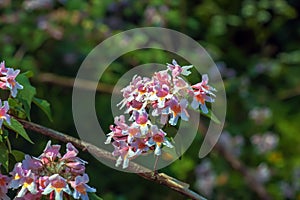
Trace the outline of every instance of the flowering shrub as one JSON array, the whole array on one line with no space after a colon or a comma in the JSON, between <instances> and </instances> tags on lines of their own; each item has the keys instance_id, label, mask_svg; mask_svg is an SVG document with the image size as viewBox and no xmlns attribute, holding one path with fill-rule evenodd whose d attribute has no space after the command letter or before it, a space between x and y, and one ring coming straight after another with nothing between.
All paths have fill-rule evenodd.
<instances>
[{"instance_id":1,"label":"flowering shrub","mask_svg":"<svg viewBox=\"0 0 300 200\"><path fill-rule=\"evenodd\" d=\"M155 118L159 118L159 123L164 126L167 125L176 126L179 118L186 121L189 120L188 106L190 105L195 110L201 109L202 113L207 114L209 111L205 102L214 102L214 88L208 85L208 77L206 74L202 76L202 81L196 84L191 85L182 78L191 74L190 69L194 66L180 66L174 59L171 64L167 64L167 69L157 72L150 78L146 77L134 76L129 85L121 90L124 98L118 105L121 109L126 108L124 114L129 114L129 119L132 123L127 123L124 115L115 117L114 121L115 125L111 125L106 144L112 143L114 147L113 156L117 156L116 166L122 165L123 168L127 168L130 160L140 155L154 151L155 156L160 156L162 146L172 148L173 146L167 137L167 133L161 129L149 119L150 115ZM192 98L191 104L188 100Z\"/></svg>"},{"instance_id":2,"label":"flowering shrub","mask_svg":"<svg viewBox=\"0 0 300 200\"><path fill-rule=\"evenodd\" d=\"M77 157L78 151L71 143L67 144L66 152L62 157L60 153L60 145L52 145L50 140L43 152L38 158L27 155L24 155L22 152L11 149L9 138L10 130L20 135L29 142L33 143L27 134L21 123L16 118L30 120L30 110L32 102L42 109L51 121L51 116L49 104L47 101L35 97L36 90L30 83L28 78L32 76L30 72L20 74L20 70L6 67L4 62L0 62L0 87L2 91L9 90L10 92L6 101L0 100L0 148L1 152L0 161L0 167L8 172L9 166L14 163L8 158L13 156L13 160L17 160L18 155L24 157L22 161L15 163L13 170L9 172L10 176L0 173L0 200L10 199L7 195L8 189L18 190L15 199L23 200L40 199L45 198L59 200L72 197L75 199L89 199L88 193L93 193L97 190L87 185L89 178L85 171L85 165L87 162Z\"/></svg>"}]
</instances>

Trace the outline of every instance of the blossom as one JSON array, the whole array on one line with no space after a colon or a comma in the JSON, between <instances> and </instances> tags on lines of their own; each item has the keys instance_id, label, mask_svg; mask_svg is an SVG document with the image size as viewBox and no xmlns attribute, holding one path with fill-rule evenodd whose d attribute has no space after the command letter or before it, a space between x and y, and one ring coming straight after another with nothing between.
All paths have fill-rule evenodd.
<instances>
[{"instance_id":1,"label":"blossom","mask_svg":"<svg viewBox=\"0 0 300 200\"><path fill-rule=\"evenodd\" d=\"M129 160L134 158L135 154L136 155L131 146L125 141L119 141L117 140L112 143L112 144L114 147L115 148L112 154L113 156L118 157L118 158L115 165L117 167L121 165L121 163L123 168L127 168L129 164Z\"/></svg>"},{"instance_id":2,"label":"blossom","mask_svg":"<svg viewBox=\"0 0 300 200\"><path fill-rule=\"evenodd\" d=\"M9 173L12 175L12 179L9 184L9 188L11 188L15 189L23 185L25 181L26 171L24 168L23 170L22 163L18 162L20 163L16 163L12 172Z\"/></svg>"},{"instance_id":3,"label":"blossom","mask_svg":"<svg viewBox=\"0 0 300 200\"><path fill-rule=\"evenodd\" d=\"M5 75L6 74L8 70L5 66L5 61L2 61L0 64L0 76Z\"/></svg>"},{"instance_id":4,"label":"blossom","mask_svg":"<svg viewBox=\"0 0 300 200\"><path fill-rule=\"evenodd\" d=\"M207 74L206 74L202 76L202 80L201 82L194 85L192 87L194 90L194 96L193 101L191 105L194 109L198 109L198 108L200 104L201 109L203 112L204 113L208 113L208 110L205 102L214 102L214 99L210 96L214 96L216 95L212 92L217 90L214 89L214 88L208 85L208 79L209 81Z\"/></svg>"},{"instance_id":5,"label":"blossom","mask_svg":"<svg viewBox=\"0 0 300 200\"><path fill-rule=\"evenodd\" d=\"M18 90L23 89L23 86L21 85L15 80L17 76L20 72L20 70L19 69L15 70L12 68L7 68L5 67L5 63L4 61L0 63L0 88L6 90L4 89L8 89L11 91L11 95L12 97L16 97L17 93Z\"/></svg>"},{"instance_id":6,"label":"blossom","mask_svg":"<svg viewBox=\"0 0 300 200\"><path fill-rule=\"evenodd\" d=\"M151 123L149 119L148 120L148 116L147 112L140 113L138 112L134 112L134 117L135 123L134 121L133 126L141 128L140 129L140 131L142 135L146 135L148 131L148 125L151 125Z\"/></svg>"},{"instance_id":7,"label":"blossom","mask_svg":"<svg viewBox=\"0 0 300 200\"><path fill-rule=\"evenodd\" d=\"M81 197L82 200L87 200L89 199L87 193L88 192L96 192L96 189L95 189L85 184L89 182L89 178L87 174L82 175L84 176L77 176L75 179L75 181L71 181L70 183L71 185L74 189L73 196L75 199L79 199Z\"/></svg>"},{"instance_id":8,"label":"blossom","mask_svg":"<svg viewBox=\"0 0 300 200\"><path fill-rule=\"evenodd\" d=\"M20 70L15 70L11 68L8 68L8 70L6 76L7 79L6 82L7 89L8 87L11 91L11 93L12 97L16 97L17 93L18 88L19 89L23 89L23 86L18 83L15 79L16 77L20 72Z\"/></svg>"},{"instance_id":9,"label":"blossom","mask_svg":"<svg viewBox=\"0 0 300 200\"><path fill-rule=\"evenodd\" d=\"M51 145L51 141L49 140L43 152L40 156L39 158L42 159L42 162L46 163L50 161L54 161L56 158L60 158L61 156L60 152L59 154L60 146L61 145Z\"/></svg>"},{"instance_id":10,"label":"blossom","mask_svg":"<svg viewBox=\"0 0 300 200\"><path fill-rule=\"evenodd\" d=\"M191 74L192 73L188 70L190 69L194 66L192 65L186 66L182 66L182 67L177 64L176 60L173 59L172 62L172 64L167 64L168 68L172 71L172 76L175 77L176 77L181 74L185 76L187 76Z\"/></svg>"},{"instance_id":11,"label":"blossom","mask_svg":"<svg viewBox=\"0 0 300 200\"><path fill-rule=\"evenodd\" d=\"M160 129L155 125L154 124L151 128L152 137L151 135L150 139L145 143L150 147L155 146L155 149L154 154L158 156L161 155L161 151L162 145L164 145L170 148L173 148L173 146L166 138L166 133Z\"/></svg>"},{"instance_id":12,"label":"blossom","mask_svg":"<svg viewBox=\"0 0 300 200\"><path fill-rule=\"evenodd\" d=\"M2 127L3 121L3 120L7 120L5 121L10 124L10 115L8 114L7 113L9 109L9 106L8 101L4 101L3 107L2 105L2 102L0 98L0 106L1 106L0 109L0 127Z\"/></svg>"},{"instance_id":13,"label":"blossom","mask_svg":"<svg viewBox=\"0 0 300 200\"><path fill-rule=\"evenodd\" d=\"M3 200L9 200L10 198L6 195L8 190L8 183L10 179L9 178L9 177L0 173L0 199Z\"/></svg>"},{"instance_id":14,"label":"blossom","mask_svg":"<svg viewBox=\"0 0 300 200\"><path fill-rule=\"evenodd\" d=\"M108 137L106 141L105 144L109 144L110 143L112 139L117 140L125 140L127 139L128 131L128 125L126 124L124 115L123 115L115 117L114 123L115 121L115 125L116 126L112 125L110 127L111 132L108 135L107 133Z\"/></svg>"},{"instance_id":15,"label":"blossom","mask_svg":"<svg viewBox=\"0 0 300 200\"><path fill-rule=\"evenodd\" d=\"M188 101L186 99L182 99L179 103L178 100L176 98L172 98L168 103L170 110L171 116L169 121L170 125L174 126L176 125L179 118L180 116L182 120L188 121L189 117L189 115L187 111Z\"/></svg>"},{"instance_id":16,"label":"blossom","mask_svg":"<svg viewBox=\"0 0 300 200\"><path fill-rule=\"evenodd\" d=\"M23 161L22 162L22 168L28 170L33 170L31 171L35 172L41 169L42 167L42 163L40 159L34 157L28 156L30 155L25 155L25 157Z\"/></svg>"},{"instance_id":17,"label":"blossom","mask_svg":"<svg viewBox=\"0 0 300 200\"><path fill-rule=\"evenodd\" d=\"M36 194L38 193L36 181L36 177L31 171L30 169L25 175L23 178L23 183L20 191L18 192L17 197L23 197L26 193L28 191L32 194Z\"/></svg>"},{"instance_id":18,"label":"blossom","mask_svg":"<svg viewBox=\"0 0 300 200\"><path fill-rule=\"evenodd\" d=\"M179 119L188 121L190 116L188 112L189 104L195 109L199 109L199 104L201 109L205 113L209 112L205 102L213 102L215 95L213 92L217 90L208 85L208 75L202 75L202 81L192 86L185 80L183 76L190 76L192 65L186 66L180 66L174 59L171 64L167 64L167 69L155 72L152 77L142 77L135 74L128 86L122 89L123 97L122 101L117 105L121 109L126 108L124 113L129 115L128 121L132 121L132 124L126 122L124 114L114 118L114 125L110 126L110 133L107 134L107 139L104 144L112 143L114 150L111 155L117 157L116 166L122 165L124 169L129 166L129 161L140 155L154 151L154 154L158 156L161 155L161 149L165 146L169 148L173 148L173 146L167 138L167 134L155 124L157 117L161 125L167 125L176 126ZM193 98L192 104L189 102L191 97Z\"/></svg>"},{"instance_id":19,"label":"blossom","mask_svg":"<svg viewBox=\"0 0 300 200\"><path fill-rule=\"evenodd\" d=\"M65 179L58 174L55 174L49 177L49 183L48 185L42 193L44 195L50 194L53 190L55 193L55 200L63 200L63 192L65 192L70 195L71 195L72 192L71 191L68 184L67 183L66 179Z\"/></svg>"}]
</instances>

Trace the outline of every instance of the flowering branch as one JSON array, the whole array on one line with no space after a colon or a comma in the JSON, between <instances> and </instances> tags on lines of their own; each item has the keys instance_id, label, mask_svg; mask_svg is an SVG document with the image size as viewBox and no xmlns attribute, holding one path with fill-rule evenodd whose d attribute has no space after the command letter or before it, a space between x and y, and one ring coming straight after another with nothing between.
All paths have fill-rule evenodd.
<instances>
[{"instance_id":1,"label":"flowering branch","mask_svg":"<svg viewBox=\"0 0 300 200\"><path fill-rule=\"evenodd\" d=\"M23 125L25 129L39 133L57 140L61 141L65 143L69 142L78 148L84 150L88 150L92 154L97 157L115 161L116 159L111 153L87 142L78 139L65 134L43 126L24 120L19 119L18 121ZM163 173L156 173L141 166L133 162L130 162L128 168L131 171L135 172L140 176L144 178L166 186L190 198L200 200L205 200L205 198L200 195L189 189L189 185L186 183L180 181ZM149 172L144 173L148 170ZM138 172L143 172L139 174Z\"/></svg>"},{"instance_id":2,"label":"flowering branch","mask_svg":"<svg viewBox=\"0 0 300 200\"><path fill-rule=\"evenodd\" d=\"M262 199L271 199L270 195L268 193L263 185L257 181L255 179L251 174L245 164L243 163L238 159L234 157L230 154L226 148L218 144L214 147L214 150L218 152L231 166L234 170L238 171L243 176L247 183L250 189L254 192ZM75 85L73 85L74 81L74 78L65 77L54 74L46 73L42 73L39 79L39 81L46 83L48 83L71 88ZM112 93L112 89L109 89L105 90L99 85L97 89L98 92L103 92ZM87 85L81 87L84 88L88 90L89 90L93 89ZM204 127L205 126L201 127L201 123L199 129L199 130L204 130L200 132L206 133L205 132ZM108 156L112 157L110 152L105 152L109 155ZM143 178L149 179L147 175ZM112 88L112 86L108 87L104 86L107 88ZM285 98L284 94L281 98ZM142 173L138 175L142 176Z\"/></svg>"}]
</instances>

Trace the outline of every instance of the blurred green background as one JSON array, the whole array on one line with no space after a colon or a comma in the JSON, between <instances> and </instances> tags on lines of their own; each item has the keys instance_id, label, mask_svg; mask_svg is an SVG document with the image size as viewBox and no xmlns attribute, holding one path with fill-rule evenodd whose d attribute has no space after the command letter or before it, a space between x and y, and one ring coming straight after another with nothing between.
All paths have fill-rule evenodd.
<instances>
[{"instance_id":1,"label":"blurred green background","mask_svg":"<svg viewBox=\"0 0 300 200\"><path fill-rule=\"evenodd\" d=\"M300 199L300 139L299 135L300 125L299 98L300 90L300 19L300 0L206 0L196 1L174 0L161 0L145 1L121 0L117 1L103 0L78 1L72 0L32 0L22 1L0 0L0 59L5 60L7 66L19 68L23 71L30 70L35 73L32 83L37 89L38 96L48 100L52 106L54 122L49 122L44 114L34 106L32 112L32 121L78 137L73 121L71 109L72 84L63 87L58 81L47 73L70 78L74 78L84 58L98 44L110 36L122 31L145 26L165 27L179 31L198 41L210 54L216 63L223 77L226 87L228 106L225 128L219 142L223 145L237 158L244 162L258 181L262 183L274 199ZM193 144L182 158L162 171L190 184L190 188L211 199L257 199L256 194L250 189L241 175L232 169L226 160L216 152L212 152L205 158L200 160L197 155L202 139L199 133ZM87 168L91 180L90 185L97 187L97 194L106 200L147 199L184 199L186 198L163 186L144 180L136 175L119 172L103 165L87 153L80 153L89 163ZM120 57L106 71L100 81L111 88L124 73L135 66L151 62L162 63L170 62L173 55L166 56L162 51L135 51ZM113 120L110 108L110 93L100 92L97 95L97 104L96 108L99 113L99 121L106 131ZM49 138L33 133L29 133L35 144L34 148L20 138L13 142L13 148L38 156Z\"/></svg>"}]
</instances>

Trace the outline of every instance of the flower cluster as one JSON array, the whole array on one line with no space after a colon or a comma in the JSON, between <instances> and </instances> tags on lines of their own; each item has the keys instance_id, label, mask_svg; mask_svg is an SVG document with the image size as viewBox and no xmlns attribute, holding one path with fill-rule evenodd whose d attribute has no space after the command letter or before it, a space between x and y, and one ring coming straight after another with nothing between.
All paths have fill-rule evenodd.
<instances>
[{"instance_id":1,"label":"flower cluster","mask_svg":"<svg viewBox=\"0 0 300 200\"><path fill-rule=\"evenodd\" d=\"M51 145L51 141L49 141L43 153L37 158L26 155L24 160L22 162L16 163L12 172L10 171L11 179L8 183L6 176L0 176L0 199L5 199L1 195L6 193L8 188L19 189L16 199L30 200L33 199L41 199L42 195L50 196L50 199L61 200L63 199L64 195L73 195L74 200L80 198L84 200L89 199L87 193L90 192L96 192L96 190L87 185L89 178L85 171L85 164L87 163L78 157L77 158L78 150L70 143L67 144L66 152L62 157L59 151L60 149L60 145Z\"/></svg>"},{"instance_id":2,"label":"flower cluster","mask_svg":"<svg viewBox=\"0 0 300 200\"><path fill-rule=\"evenodd\" d=\"M12 68L7 68L5 67L5 63L4 61L0 63L0 88L5 90L9 89L12 97L16 97L18 88L19 89L23 89L23 86L21 85L15 80L17 76L20 72L20 70L15 70Z\"/></svg>"},{"instance_id":3,"label":"flower cluster","mask_svg":"<svg viewBox=\"0 0 300 200\"><path fill-rule=\"evenodd\" d=\"M5 90L9 89L12 97L16 97L17 95L18 89L23 89L23 86L18 83L15 79L19 73L20 71L19 69L15 70L11 68L7 68L5 67L5 63L4 61L0 63L0 88L4 90ZM8 114L9 106L8 101L4 101L2 105L2 102L0 98L0 127L1 129L4 120L8 123L10 124L10 115Z\"/></svg>"},{"instance_id":4,"label":"flower cluster","mask_svg":"<svg viewBox=\"0 0 300 200\"><path fill-rule=\"evenodd\" d=\"M167 64L167 69L161 71L155 72L151 78L146 77L134 76L129 85L121 90L124 98L118 105L121 109L125 107L125 113L130 115L129 120L132 123L126 123L125 116L123 115L115 117L114 121L115 125L111 125L106 144L112 143L114 147L113 155L117 157L116 167L123 163L123 168L128 167L129 160L146 153L153 151L156 156L161 155L161 148L165 146L172 148L173 146L167 138L167 134L149 119L150 115L155 118L159 118L159 123L163 126L167 124L174 126L177 124L179 118L188 122L190 116L188 112L189 99L192 98L191 108L198 109L200 107L203 113L209 113L205 102L213 102L214 93L215 89L208 85L208 76L203 74L201 82L194 85L191 85L184 80L183 76L187 76L191 74L190 69L194 66L180 66L174 59L171 64Z\"/></svg>"}]
</instances>

